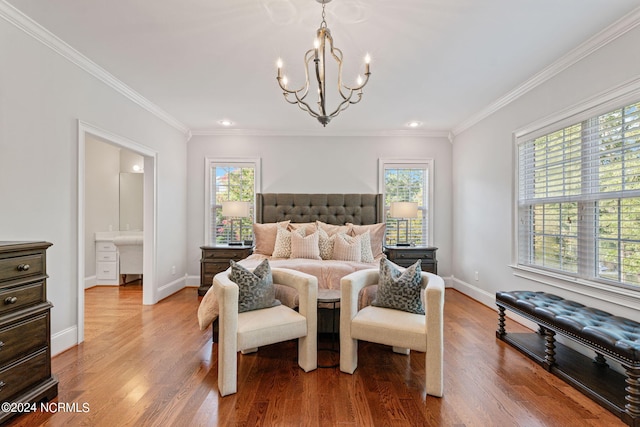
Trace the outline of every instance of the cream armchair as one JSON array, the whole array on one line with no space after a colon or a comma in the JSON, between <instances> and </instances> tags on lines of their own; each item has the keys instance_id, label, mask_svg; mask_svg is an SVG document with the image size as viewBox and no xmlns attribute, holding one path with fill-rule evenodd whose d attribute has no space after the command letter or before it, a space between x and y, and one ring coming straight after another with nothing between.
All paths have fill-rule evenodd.
<instances>
[{"instance_id":1,"label":"cream armchair","mask_svg":"<svg viewBox=\"0 0 640 427\"><path fill-rule=\"evenodd\" d=\"M392 346L395 352L409 354L410 349L426 353L425 374L426 394L439 397L443 396L443 329L444 283L442 278L434 274L422 272L423 299L426 315L415 314L393 309L371 306L358 309L359 292L366 287L378 283L379 271L375 269L358 271L341 278L340 358L340 371L352 374L356 370L358 362L358 350L357 341L362 340Z\"/></svg>"},{"instance_id":2,"label":"cream armchair","mask_svg":"<svg viewBox=\"0 0 640 427\"><path fill-rule=\"evenodd\" d=\"M229 270L217 274L213 280L213 286L219 305L218 376L218 389L222 396L237 393L237 352L241 350L243 354L257 351L258 347L298 338L298 364L306 373L317 368L317 278L307 274L283 268L272 268L273 283L294 288L299 294L299 312L284 305L238 313L239 287L228 278Z\"/></svg>"}]
</instances>

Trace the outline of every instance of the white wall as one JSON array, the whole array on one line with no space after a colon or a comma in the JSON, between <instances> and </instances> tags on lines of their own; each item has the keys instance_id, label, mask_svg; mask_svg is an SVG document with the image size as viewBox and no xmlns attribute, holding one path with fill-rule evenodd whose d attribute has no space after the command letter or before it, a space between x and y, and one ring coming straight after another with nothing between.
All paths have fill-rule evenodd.
<instances>
[{"instance_id":1,"label":"white wall","mask_svg":"<svg viewBox=\"0 0 640 427\"><path fill-rule=\"evenodd\" d=\"M186 271L186 150L185 135L107 86L5 20L0 19L0 143L0 235L3 240L45 240L53 243L47 254L47 266L50 277L47 284L48 298L53 302L52 317L53 352L57 353L75 343L78 321L77 298L79 282L78 273L77 226L78 182L78 119L149 147L158 152L157 207L157 282L151 285L160 288L179 279ZM171 265L176 265L177 275L170 275Z\"/></svg>"},{"instance_id":2,"label":"white wall","mask_svg":"<svg viewBox=\"0 0 640 427\"><path fill-rule=\"evenodd\" d=\"M199 276L200 246L204 244L204 230L205 158L261 158L262 180L262 192L285 193L378 193L378 158L394 159L434 158L435 184L434 212L435 216L434 245L439 248L437 254L439 275L450 275L452 230L451 225L451 143L445 138L391 136L345 137L253 136L195 136L188 142L188 196L189 210L188 231L189 245L188 252L189 276ZM299 120L311 120L301 114Z\"/></svg>"},{"instance_id":3,"label":"white wall","mask_svg":"<svg viewBox=\"0 0 640 427\"><path fill-rule=\"evenodd\" d=\"M453 148L453 270L457 288L493 307L496 291L522 289L550 292L624 316L637 319L639 315L640 297L621 296L612 292L589 290L583 286L564 282L553 286L531 280L515 277L511 268L513 233L512 224L514 176L514 152L513 131L581 102L595 95L640 75L640 55L635 54L640 43L640 28L636 28L557 75L552 79L455 137ZM479 281L474 280L474 271L479 272Z\"/></svg>"}]
</instances>

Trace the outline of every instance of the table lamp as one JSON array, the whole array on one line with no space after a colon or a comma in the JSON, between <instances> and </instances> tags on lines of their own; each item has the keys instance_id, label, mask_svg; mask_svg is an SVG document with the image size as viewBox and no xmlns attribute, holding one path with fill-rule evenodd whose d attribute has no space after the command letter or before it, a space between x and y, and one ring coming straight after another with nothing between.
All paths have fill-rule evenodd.
<instances>
[{"instance_id":1,"label":"table lamp","mask_svg":"<svg viewBox=\"0 0 640 427\"><path fill-rule=\"evenodd\" d=\"M397 220L396 232L397 230L396 245L399 246L408 246L412 245L408 242L409 234L409 219L418 217L418 204L414 202L391 202L389 217L398 219ZM400 223L405 222L405 236L406 240L404 242L400 242Z\"/></svg>"},{"instance_id":2,"label":"table lamp","mask_svg":"<svg viewBox=\"0 0 640 427\"><path fill-rule=\"evenodd\" d=\"M238 246L242 245L244 243L242 241L230 240L235 237L234 232L234 220L240 218L240 219L245 218L250 216L250 202L234 201L222 201L222 216L225 217L230 218L231 224L231 237L228 243L229 245ZM242 232L242 227L240 227L240 236Z\"/></svg>"}]
</instances>

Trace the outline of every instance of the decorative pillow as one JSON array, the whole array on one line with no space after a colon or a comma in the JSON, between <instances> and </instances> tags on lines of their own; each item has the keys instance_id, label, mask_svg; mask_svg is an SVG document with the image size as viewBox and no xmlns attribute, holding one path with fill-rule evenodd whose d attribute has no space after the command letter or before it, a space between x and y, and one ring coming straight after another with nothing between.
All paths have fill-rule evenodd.
<instances>
[{"instance_id":1,"label":"decorative pillow","mask_svg":"<svg viewBox=\"0 0 640 427\"><path fill-rule=\"evenodd\" d=\"M305 228L305 232L310 233L308 234L315 232L317 228L316 224L315 222L299 223L292 223L290 222L287 226L288 231L293 231L297 230L301 228Z\"/></svg>"},{"instance_id":2,"label":"decorative pillow","mask_svg":"<svg viewBox=\"0 0 640 427\"><path fill-rule=\"evenodd\" d=\"M350 234L351 229L351 225L335 225L327 224L321 221L316 221L317 229L323 229L330 236L340 233Z\"/></svg>"},{"instance_id":3,"label":"decorative pillow","mask_svg":"<svg viewBox=\"0 0 640 427\"><path fill-rule=\"evenodd\" d=\"M303 227L298 229L294 231L290 231L285 228L278 225L277 230L274 248L272 255L273 258L289 258L291 255L291 236L293 232L301 236L305 236L305 228Z\"/></svg>"},{"instance_id":4,"label":"decorative pillow","mask_svg":"<svg viewBox=\"0 0 640 427\"><path fill-rule=\"evenodd\" d=\"M281 304L280 300L275 299L275 290L269 262L266 258L252 272L230 259L231 269L229 279L238 285L239 289L238 311L243 312L276 306Z\"/></svg>"},{"instance_id":5,"label":"decorative pillow","mask_svg":"<svg viewBox=\"0 0 640 427\"><path fill-rule=\"evenodd\" d=\"M319 244L318 242L319 249L319 253L320 257L324 260L328 260L332 259L333 248L334 244L334 240L333 236L330 237L324 229L318 228L317 233L319 237Z\"/></svg>"},{"instance_id":6,"label":"decorative pillow","mask_svg":"<svg viewBox=\"0 0 640 427\"><path fill-rule=\"evenodd\" d=\"M415 263L403 271L395 264L383 257L380 262L378 289L376 297L372 303L373 306L383 307L395 309L417 314L425 314L421 293L422 286L421 281L421 261L419 260Z\"/></svg>"},{"instance_id":7,"label":"decorative pillow","mask_svg":"<svg viewBox=\"0 0 640 427\"><path fill-rule=\"evenodd\" d=\"M368 229L366 232L358 236L361 238L361 262L370 263L374 263L374 258L372 253L370 236L370 232Z\"/></svg>"},{"instance_id":8,"label":"decorative pillow","mask_svg":"<svg viewBox=\"0 0 640 427\"><path fill-rule=\"evenodd\" d=\"M333 248L332 259L336 260L361 262L362 245L360 236L353 237L343 233L339 233L338 235L332 236L334 240Z\"/></svg>"},{"instance_id":9,"label":"decorative pillow","mask_svg":"<svg viewBox=\"0 0 640 427\"><path fill-rule=\"evenodd\" d=\"M278 225L285 228L288 226L290 221L289 220L276 223L259 224L257 223L253 223L254 245L255 243L254 253L271 256L273 252L275 244Z\"/></svg>"},{"instance_id":10,"label":"decorative pillow","mask_svg":"<svg viewBox=\"0 0 640 427\"><path fill-rule=\"evenodd\" d=\"M356 225L349 223L346 225L351 226L351 235L360 235L367 231L370 231L371 248L372 252L374 258L377 258L383 254L383 246L385 237L386 225L385 223L381 223L369 225Z\"/></svg>"},{"instance_id":11,"label":"decorative pillow","mask_svg":"<svg viewBox=\"0 0 640 427\"><path fill-rule=\"evenodd\" d=\"M317 231L304 237L295 232L291 234L291 253L290 258L303 258L320 260L319 239L319 235Z\"/></svg>"}]
</instances>

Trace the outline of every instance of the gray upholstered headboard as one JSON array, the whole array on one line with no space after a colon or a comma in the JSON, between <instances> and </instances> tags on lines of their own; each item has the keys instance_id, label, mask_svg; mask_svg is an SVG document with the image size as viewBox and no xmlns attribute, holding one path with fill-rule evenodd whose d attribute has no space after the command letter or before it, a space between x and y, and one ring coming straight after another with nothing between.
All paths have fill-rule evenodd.
<instances>
[{"instance_id":1,"label":"gray upholstered headboard","mask_svg":"<svg viewBox=\"0 0 640 427\"><path fill-rule=\"evenodd\" d=\"M296 223L312 222L318 220L330 224L340 225L350 223L360 225L375 224L383 221L383 196L379 194L325 194L281 193L258 193L256 197L256 223L272 223L287 220Z\"/></svg>"}]
</instances>

